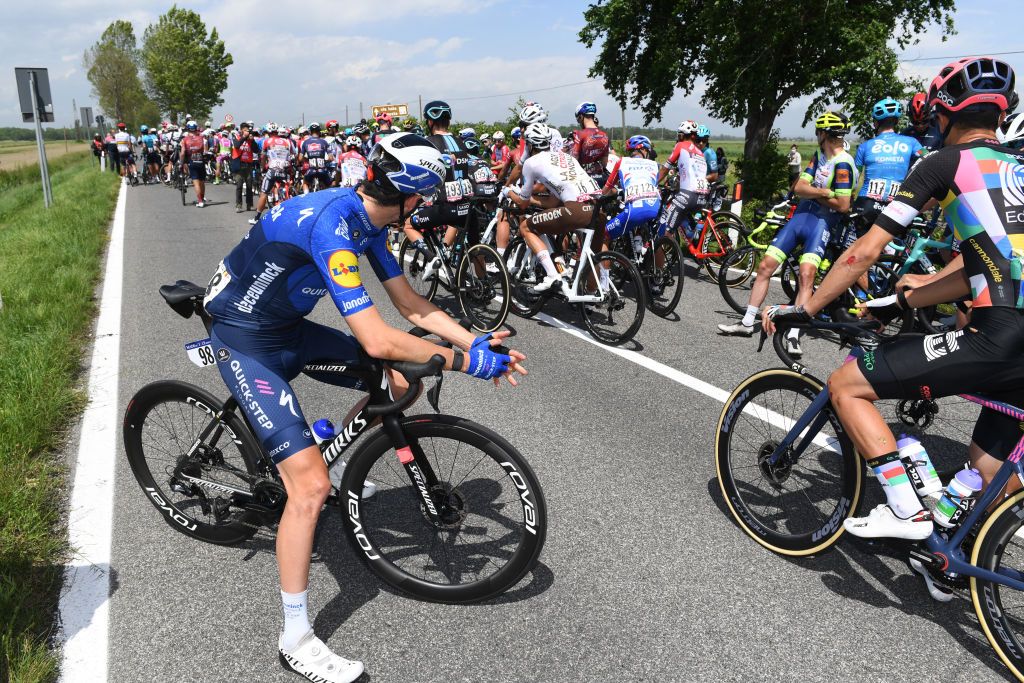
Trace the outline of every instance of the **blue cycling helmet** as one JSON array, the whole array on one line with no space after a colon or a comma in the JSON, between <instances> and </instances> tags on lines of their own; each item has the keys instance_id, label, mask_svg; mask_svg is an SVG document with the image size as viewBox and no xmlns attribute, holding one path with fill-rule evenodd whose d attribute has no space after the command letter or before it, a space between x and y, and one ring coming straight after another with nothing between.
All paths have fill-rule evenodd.
<instances>
[{"instance_id":1,"label":"blue cycling helmet","mask_svg":"<svg viewBox=\"0 0 1024 683\"><path fill-rule=\"evenodd\" d=\"M626 149L631 151L636 149L643 148L650 150L652 149L652 144L649 138L643 135L637 135L630 137L626 144Z\"/></svg>"},{"instance_id":2,"label":"blue cycling helmet","mask_svg":"<svg viewBox=\"0 0 1024 683\"><path fill-rule=\"evenodd\" d=\"M577 118L584 116L594 116L597 112L597 108L595 103L584 101L579 104L576 109L575 114Z\"/></svg>"},{"instance_id":3,"label":"blue cycling helmet","mask_svg":"<svg viewBox=\"0 0 1024 683\"><path fill-rule=\"evenodd\" d=\"M522 133L520 127L516 126L511 130L510 135L512 138L517 140L521 138Z\"/></svg>"},{"instance_id":4,"label":"blue cycling helmet","mask_svg":"<svg viewBox=\"0 0 1024 683\"><path fill-rule=\"evenodd\" d=\"M140 130L143 134L147 133L149 129L147 125L144 124L140 126Z\"/></svg>"},{"instance_id":5,"label":"blue cycling helmet","mask_svg":"<svg viewBox=\"0 0 1024 683\"><path fill-rule=\"evenodd\" d=\"M709 138L711 134L710 130L707 126L703 125L699 125L697 129L697 138Z\"/></svg>"},{"instance_id":6,"label":"blue cycling helmet","mask_svg":"<svg viewBox=\"0 0 1024 683\"><path fill-rule=\"evenodd\" d=\"M441 153L426 138L410 133L399 133L382 137L371 151L367 160L369 168L367 179L387 194L394 195L428 194L444 180L446 169Z\"/></svg>"},{"instance_id":7,"label":"blue cycling helmet","mask_svg":"<svg viewBox=\"0 0 1024 683\"><path fill-rule=\"evenodd\" d=\"M193 121L188 121L186 124L186 129L189 131L194 131L198 130L198 126L197 122Z\"/></svg>"},{"instance_id":8,"label":"blue cycling helmet","mask_svg":"<svg viewBox=\"0 0 1024 683\"><path fill-rule=\"evenodd\" d=\"M880 121L889 118L899 118L903 112L903 107L901 103L891 98L887 97L875 103L872 108L872 118L876 121Z\"/></svg>"}]
</instances>

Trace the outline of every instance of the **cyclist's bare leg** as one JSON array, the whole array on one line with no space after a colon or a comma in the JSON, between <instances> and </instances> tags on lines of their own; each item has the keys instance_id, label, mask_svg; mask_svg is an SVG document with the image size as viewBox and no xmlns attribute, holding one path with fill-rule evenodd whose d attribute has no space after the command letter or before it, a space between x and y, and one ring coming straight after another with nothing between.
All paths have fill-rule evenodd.
<instances>
[{"instance_id":1,"label":"cyclist's bare leg","mask_svg":"<svg viewBox=\"0 0 1024 683\"><path fill-rule=\"evenodd\" d=\"M812 263L805 263L801 262L799 265L799 284L796 299L796 305L803 305L810 299L814 291L814 284L817 272L817 266Z\"/></svg>"},{"instance_id":2,"label":"cyclist's bare leg","mask_svg":"<svg viewBox=\"0 0 1024 683\"><path fill-rule=\"evenodd\" d=\"M506 212L502 211L496 226L496 241L497 249L500 254L504 254L510 240L510 223Z\"/></svg>"},{"instance_id":3,"label":"cyclist's bare leg","mask_svg":"<svg viewBox=\"0 0 1024 683\"><path fill-rule=\"evenodd\" d=\"M759 265L754 284L752 287L749 300L748 305L760 308L766 299L770 283L770 279L778 267L780 263L770 256L765 255L762 259Z\"/></svg>"}]
</instances>

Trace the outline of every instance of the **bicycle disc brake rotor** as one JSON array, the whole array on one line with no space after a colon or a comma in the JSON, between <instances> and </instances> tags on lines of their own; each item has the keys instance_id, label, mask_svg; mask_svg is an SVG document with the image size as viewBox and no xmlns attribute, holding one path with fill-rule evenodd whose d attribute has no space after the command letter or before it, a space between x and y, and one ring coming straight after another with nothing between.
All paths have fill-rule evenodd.
<instances>
[{"instance_id":1,"label":"bicycle disc brake rotor","mask_svg":"<svg viewBox=\"0 0 1024 683\"><path fill-rule=\"evenodd\" d=\"M780 485L788 479L791 473L792 464L789 449L779 454L775 462L772 462L772 458L777 452L779 444L776 440L768 440L763 443L759 449L757 459L759 468L764 477L775 484Z\"/></svg>"},{"instance_id":2,"label":"bicycle disc brake rotor","mask_svg":"<svg viewBox=\"0 0 1024 683\"><path fill-rule=\"evenodd\" d=\"M430 495L435 505L437 512L437 519L431 519L422 501L420 507L425 520L434 527L438 529L455 529L460 527L468 514L463 496L458 490L452 488L448 483L440 483L430 488Z\"/></svg>"},{"instance_id":3,"label":"bicycle disc brake rotor","mask_svg":"<svg viewBox=\"0 0 1024 683\"><path fill-rule=\"evenodd\" d=\"M933 400L919 399L903 399L897 404L896 411L898 418L905 424L911 426L915 426L922 430L927 428L931 425L939 411L938 405Z\"/></svg>"}]
</instances>

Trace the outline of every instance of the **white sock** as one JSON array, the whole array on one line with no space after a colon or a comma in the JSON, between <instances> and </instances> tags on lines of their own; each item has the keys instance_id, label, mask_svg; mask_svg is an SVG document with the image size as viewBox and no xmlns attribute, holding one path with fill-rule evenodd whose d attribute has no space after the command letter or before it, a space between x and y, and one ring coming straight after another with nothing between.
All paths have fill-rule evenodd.
<instances>
[{"instance_id":1,"label":"white sock","mask_svg":"<svg viewBox=\"0 0 1024 683\"><path fill-rule=\"evenodd\" d=\"M537 258L544 269L547 276L550 277L558 277L559 274L551 258L549 250L544 249L537 254Z\"/></svg>"},{"instance_id":2,"label":"white sock","mask_svg":"<svg viewBox=\"0 0 1024 683\"><path fill-rule=\"evenodd\" d=\"M599 269L599 276L600 286L603 288L607 288L609 284L610 269L608 267L600 266Z\"/></svg>"},{"instance_id":3,"label":"white sock","mask_svg":"<svg viewBox=\"0 0 1024 683\"><path fill-rule=\"evenodd\" d=\"M747 327L753 326L759 311L759 306L747 305L746 311L742 320L742 324Z\"/></svg>"},{"instance_id":4,"label":"white sock","mask_svg":"<svg viewBox=\"0 0 1024 683\"><path fill-rule=\"evenodd\" d=\"M905 519L910 518L923 509L922 504L900 458L898 452L892 452L866 462L882 486L889 506L898 517Z\"/></svg>"},{"instance_id":5,"label":"white sock","mask_svg":"<svg viewBox=\"0 0 1024 683\"><path fill-rule=\"evenodd\" d=\"M281 646L285 649L290 649L295 647L301 639L311 628L307 613L307 590L300 593L288 593L282 590L281 594L284 614L284 627L281 640Z\"/></svg>"},{"instance_id":6,"label":"white sock","mask_svg":"<svg viewBox=\"0 0 1024 683\"><path fill-rule=\"evenodd\" d=\"M499 256L503 257L505 253L506 249L504 248L498 247L496 250L499 255Z\"/></svg>"}]
</instances>

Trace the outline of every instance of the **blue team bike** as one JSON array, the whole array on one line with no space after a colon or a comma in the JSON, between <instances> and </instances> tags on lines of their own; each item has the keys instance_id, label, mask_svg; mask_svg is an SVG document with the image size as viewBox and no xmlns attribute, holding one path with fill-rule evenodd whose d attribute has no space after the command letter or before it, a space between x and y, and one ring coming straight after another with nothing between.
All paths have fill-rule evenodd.
<instances>
[{"instance_id":1,"label":"blue team bike","mask_svg":"<svg viewBox=\"0 0 1024 683\"><path fill-rule=\"evenodd\" d=\"M844 533L843 520L856 514L862 501L865 467L831 403L826 383L809 374L798 362L788 368L763 370L743 380L726 401L719 420L715 448L717 477L726 503L739 528L764 547L782 555L799 557L819 554L835 544ZM1014 475L1024 483L1024 436L974 505L964 504L959 525L950 530L939 528L923 542L899 542L911 562L926 572L931 582L949 591L968 589L982 629L1000 658L1017 678L1024 681L1024 537L1024 489L1003 497L1002 491ZM874 322L811 322L800 327L836 331L861 341L850 356L870 358L881 340L873 331ZM940 402L926 398L898 403L897 416L906 425L928 428L940 411ZM975 395L961 395L964 405L975 404L1024 421L1024 409ZM785 330L778 330L772 341L779 351Z\"/></svg>"}]
</instances>

